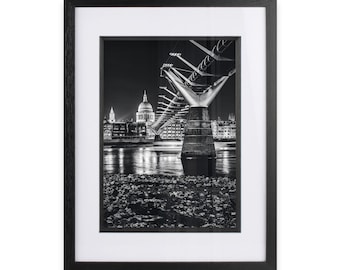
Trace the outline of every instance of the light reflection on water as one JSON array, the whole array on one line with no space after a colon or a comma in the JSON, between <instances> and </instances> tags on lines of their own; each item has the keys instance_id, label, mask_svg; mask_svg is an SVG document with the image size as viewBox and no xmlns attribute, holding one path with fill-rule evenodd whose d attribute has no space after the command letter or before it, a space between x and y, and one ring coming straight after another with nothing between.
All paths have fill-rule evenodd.
<instances>
[{"instance_id":1,"label":"light reflection on water","mask_svg":"<svg viewBox=\"0 0 340 270\"><path fill-rule=\"evenodd\" d=\"M160 146L146 145L140 146L125 147L113 146L104 146L104 157L103 161L104 167L104 173L138 174L155 174L178 175L183 175L183 169L180 157L181 153L181 146ZM236 153L235 148L228 147L226 143L215 143L216 153L217 153L216 170L217 175L228 175L234 177L236 176Z\"/></svg>"}]
</instances>

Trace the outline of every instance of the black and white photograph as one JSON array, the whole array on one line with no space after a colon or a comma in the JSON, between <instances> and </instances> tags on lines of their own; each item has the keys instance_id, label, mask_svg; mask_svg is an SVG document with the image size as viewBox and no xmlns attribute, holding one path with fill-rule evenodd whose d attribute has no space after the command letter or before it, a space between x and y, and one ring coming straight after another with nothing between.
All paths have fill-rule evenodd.
<instances>
[{"instance_id":1,"label":"black and white photograph","mask_svg":"<svg viewBox=\"0 0 340 270\"><path fill-rule=\"evenodd\" d=\"M101 37L100 56L101 112L100 127L101 141L100 158L101 164L100 187L100 232L240 232L240 143L240 106L239 101L240 89L238 68L240 64L239 55L240 39L236 37L159 37L123 38Z\"/></svg>"}]
</instances>

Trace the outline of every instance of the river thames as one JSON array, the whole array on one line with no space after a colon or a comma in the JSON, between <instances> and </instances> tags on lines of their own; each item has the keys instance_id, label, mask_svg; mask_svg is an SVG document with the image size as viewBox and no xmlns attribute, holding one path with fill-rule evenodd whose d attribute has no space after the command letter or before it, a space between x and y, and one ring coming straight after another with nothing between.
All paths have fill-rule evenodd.
<instances>
[{"instance_id":1,"label":"river thames","mask_svg":"<svg viewBox=\"0 0 340 270\"><path fill-rule=\"evenodd\" d=\"M137 174L156 175L174 175L179 176L184 174L180 156L182 146L178 143L159 145L155 146L155 145L119 146L104 146L103 156L104 173ZM216 176L225 176L236 177L236 155L235 144L224 142L215 142L216 156Z\"/></svg>"}]
</instances>

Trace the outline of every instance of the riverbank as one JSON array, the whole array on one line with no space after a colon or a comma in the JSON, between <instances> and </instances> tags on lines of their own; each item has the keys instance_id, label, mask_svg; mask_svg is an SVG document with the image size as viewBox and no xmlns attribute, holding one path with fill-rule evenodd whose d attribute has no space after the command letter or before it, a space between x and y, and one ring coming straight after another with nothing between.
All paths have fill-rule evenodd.
<instances>
[{"instance_id":1,"label":"riverbank","mask_svg":"<svg viewBox=\"0 0 340 270\"><path fill-rule=\"evenodd\" d=\"M185 229L212 230L216 229L225 230L232 230L237 228L236 219L236 180L226 176L220 177L205 177L153 175L121 174L104 174L103 183L103 212L102 229L110 231L121 230L157 230L164 231L173 229L178 230Z\"/></svg>"},{"instance_id":2,"label":"riverbank","mask_svg":"<svg viewBox=\"0 0 340 270\"><path fill-rule=\"evenodd\" d=\"M147 139L144 137L116 137L118 138L113 138L110 140L103 140L103 144L104 146L108 146L135 145L144 145L148 144L152 145L154 141L152 140L154 139Z\"/></svg>"},{"instance_id":3,"label":"riverbank","mask_svg":"<svg viewBox=\"0 0 340 270\"><path fill-rule=\"evenodd\" d=\"M147 139L144 137L119 137L108 140L107 139L103 140L103 145L106 146L116 146L118 147L142 145L164 146L167 146L182 147L183 141L184 140L164 140L154 141L154 139ZM214 140L215 147L219 145L227 145L235 147L236 145L236 141L234 140Z\"/></svg>"}]
</instances>

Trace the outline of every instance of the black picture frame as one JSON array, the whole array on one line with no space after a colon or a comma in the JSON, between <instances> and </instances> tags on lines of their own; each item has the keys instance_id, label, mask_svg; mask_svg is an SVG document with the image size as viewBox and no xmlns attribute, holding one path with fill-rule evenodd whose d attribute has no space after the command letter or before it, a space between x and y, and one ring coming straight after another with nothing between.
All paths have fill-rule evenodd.
<instances>
[{"instance_id":1,"label":"black picture frame","mask_svg":"<svg viewBox=\"0 0 340 270\"><path fill-rule=\"evenodd\" d=\"M210 269L217 270L221 269L236 270L272 270L276 269L276 142L276 0L161 0L155 1L147 0L65 0L64 52L64 166L64 270L80 270L139 269ZM264 7L266 11L266 115L266 221L266 261L262 262L188 262L80 262L75 260L75 199L76 195L75 184L75 70L75 7Z\"/></svg>"}]
</instances>

